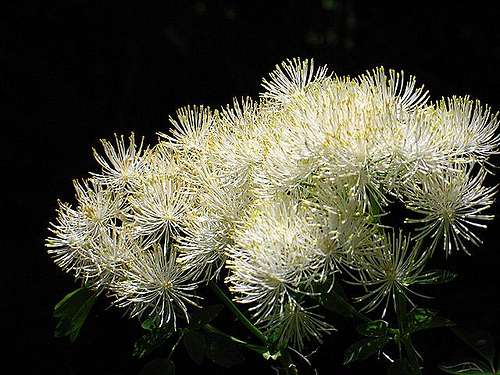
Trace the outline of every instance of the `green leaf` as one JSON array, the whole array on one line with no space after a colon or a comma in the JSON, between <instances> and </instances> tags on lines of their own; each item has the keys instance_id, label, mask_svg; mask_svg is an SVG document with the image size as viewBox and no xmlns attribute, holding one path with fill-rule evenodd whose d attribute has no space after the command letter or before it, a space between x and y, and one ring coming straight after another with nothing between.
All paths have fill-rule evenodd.
<instances>
[{"instance_id":1,"label":"green leaf","mask_svg":"<svg viewBox=\"0 0 500 375\"><path fill-rule=\"evenodd\" d=\"M360 325L356 328L358 332L362 335L369 337L379 337L386 336L389 331L388 322L381 320L374 320L376 321L371 321L364 323Z\"/></svg>"},{"instance_id":2,"label":"green leaf","mask_svg":"<svg viewBox=\"0 0 500 375\"><path fill-rule=\"evenodd\" d=\"M73 342L75 341L96 300L96 295L94 291L86 287L82 287L68 294L59 302L55 306L53 315L58 321L55 331L55 337L68 337Z\"/></svg>"},{"instance_id":3,"label":"green leaf","mask_svg":"<svg viewBox=\"0 0 500 375\"><path fill-rule=\"evenodd\" d=\"M495 348L494 341L492 335L488 332L480 330L474 330L462 327L455 327L451 329L457 336L473 349L480 355L492 366L493 366L495 354Z\"/></svg>"},{"instance_id":4,"label":"green leaf","mask_svg":"<svg viewBox=\"0 0 500 375\"><path fill-rule=\"evenodd\" d=\"M142 336L135 342L133 350L132 355L137 358L142 358L148 355L166 342L174 332L173 326L169 324L165 326L159 327L151 327L150 331L146 333Z\"/></svg>"},{"instance_id":5,"label":"green leaf","mask_svg":"<svg viewBox=\"0 0 500 375\"><path fill-rule=\"evenodd\" d=\"M157 324L156 320L152 318L148 318L141 323L141 327L145 330L150 331L152 331L157 328Z\"/></svg>"},{"instance_id":6,"label":"green leaf","mask_svg":"<svg viewBox=\"0 0 500 375\"><path fill-rule=\"evenodd\" d=\"M214 320L223 309L224 306L220 304L216 304L214 305L206 306L198 310L195 310L191 315L191 320L190 327L194 329L198 329L209 323Z\"/></svg>"},{"instance_id":7,"label":"green leaf","mask_svg":"<svg viewBox=\"0 0 500 375\"><path fill-rule=\"evenodd\" d=\"M436 311L428 309L422 308L414 308L408 315L408 328L409 332L415 332L430 329L442 327L450 327L456 324L445 318L438 316Z\"/></svg>"},{"instance_id":8,"label":"green leaf","mask_svg":"<svg viewBox=\"0 0 500 375\"><path fill-rule=\"evenodd\" d=\"M438 367L443 371L449 374L458 375L496 375L489 370L488 370L486 365L482 363L477 361L468 361L450 365L444 365L442 364Z\"/></svg>"},{"instance_id":9,"label":"green leaf","mask_svg":"<svg viewBox=\"0 0 500 375\"><path fill-rule=\"evenodd\" d=\"M375 224L379 224L382 211L381 204L380 206L380 201L378 200L376 195L374 194L369 190L368 191L368 200L370 204L370 221Z\"/></svg>"},{"instance_id":10,"label":"green leaf","mask_svg":"<svg viewBox=\"0 0 500 375\"><path fill-rule=\"evenodd\" d=\"M334 294L330 294L321 296L320 302L323 307L328 310L335 313L345 317L352 318L354 315L347 303L343 300Z\"/></svg>"},{"instance_id":11,"label":"green leaf","mask_svg":"<svg viewBox=\"0 0 500 375\"><path fill-rule=\"evenodd\" d=\"M277 325L271 329L266 331L267 343L267 347L271 353L281 352L283 353L287 349L288 345L288 341L283 339L283 331L284 327L281 323L281 325Z\"/></svg>"},{"instance_id":12,"label":"green leaf","mask_svg":"<svg viewBox=\"0 0 500 375\"><path fill-rule=\"evenodd\" d=\"M447 270L434 269L436 270L430 270L418 276L414 283L419 284L440 284L449 282L453 280L458 276L456 274Z\"/></svg>"},{"instance_id":13,"label":"green leaf","mask_svg":"<svg viewBox=\"0 0 500 375\"><path fill-rule=\"evenodd\" d=\"M356 312L355 308L347 302L347 298L342 288L337 281L331 291L328 291L324 285L320 290L321 294L320 295L319 301L323 307L329 311L333 312L342 316L350 318L354 317Z\"/></svg>"},{"instance_id":14,"label":"green leaf","mask_svg":"<svg viewBox=\"0 0 500 375\"><path fill-rule=\"evenodd\" d=\"M389 340L389 337L381 337L379 338L373 338L361 340L353 344L348 348L344 354L344 365L350 364L355 361L360 361L366 359L379 351L386 345Z\"/></svg>"},{"instance_id":15,"label":"green leaf","mask_svg":"<svg viewBox=\"0 0 500 375\"><path fill-rule=\"evenodd\" d=\"M175 367L174 362L170 360L165 358L156 359L146 364L140 373L140 375L175 375Z\"/></svg>"},{"instance_id":16,"label":"green leaf","mask_svg":"<svg viewBox=\"0 0 500 375\"><path fill-rule=\"evenodd\" d=\"M225 337L213 334L207 334L206 338L207 342L207 347L206 356L217 365L228 368L229 367L242 363L245 359L243 355L237 346Z\"/></svg>"},{"instance_id":17,"label":"green leaf","mask_svg":"<svg viewBox=\"0 0 500 375\"><path fill-rule=\"evenodd\" d=\"M188 354L193 361L199 365L201 365L205 356L207 348L207 345L205 337L200 331L194 330L185 330L183 337L183 343L186 350Z\"/></svg>"}]
</instances>

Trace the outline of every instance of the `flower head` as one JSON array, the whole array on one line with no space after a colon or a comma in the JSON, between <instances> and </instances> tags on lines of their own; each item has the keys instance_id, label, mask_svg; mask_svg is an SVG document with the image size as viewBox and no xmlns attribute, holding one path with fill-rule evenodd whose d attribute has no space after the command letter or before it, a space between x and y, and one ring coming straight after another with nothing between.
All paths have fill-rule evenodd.
<instances>
[{"instance_id":1,"label":"flower head","mask_svg":"<svg viewBox=\"0 0 500 375\"><path fill-rule=\"evenodd\" d=\"M214 114L208 107L200 106L189 106L178 109L177 113L177 120L171 117L170 121L173 127L170 134L158 133L160 137L164 138L168 145L173 148L187 152L195 152L202 150L206 147L211 128L212 130L214 119Z\"/></svg>"},{"instance_id":2,"label":"flower head","mask_svg":"<svg viewBox=\"0 0 500 375\"><path fill-rule=\"evenodd\" d=\"M130 197L131 207L131 211L129 217L135 230L136 235L143 238L147 246L153 245L161 242L168 243L171 236L177 236L182 225L187 211L190 205L190 197L189 193L179 181L168 177L153 179L143 184L141 191L134 194Z\"/></svg>"},{"instance_id":3,"label":"flower head","mask_svg":"<svg viewBox=\"0 0 500 375\"><path fill-rule=\"evenodd\" d=\"M349 273L352 279L349 283L361 286L368 292L354 300L366 303L362 310L371 311L377 308L380 304L384 303L382 317L386 314L390 298L396 301L395 293L400 293L410 300L410 293L419 295L410 289L411 285L419 281L419 277L422 273L430 252L421 248L421 242L413 241L410 236L405 236L400 229L400 232L385 233L383 246L376 248L373 253L364 255L358 262L359 268Z\"/></svg>"},{"instance_id":4,"label":"flower head","mask_svg":"<svg viewBox=\"0 0 500 375\"><path fill-rule=\"evenodd\" d=\"M185 228L184 235L179 241L177 248L179 253L179 261L193 280L200 280L207 281L213 278L217 278L223 267L226 259L226 252L228 245L232 243L229 233L230 229L222 221L206 216L201 216L191 222L189 226Z\"/></svg>"},{"instance_id":5,"label":"flower head","mask_svg":"<svg viewBox=\"0 0 500 375\"><path fill-rule=\"evenodd\" d=\"M314 237L309 233L307 221L297 203L290 198L278 203L265 202L252 213L251 219L237 231L234 238L235 244L229 247L227 264L231 272L227 280L238 302L252 304L251 310L259 322L271 315L282 312L284 307L289 300L293 299L292 294L302 289L308 289L308 285L314 281L314 267L316 249Z\"/></svg>"},{"instance_id":6,"label":"flower head","mask_svg":"<svg viewBox=\"0 0 500 375\"><path fill-rule=\"evenodd\" d=\"M467 243L481 244L478 230L494 217L485 211L493 204L496 187L487 187L486 180L491 157L499 152L498 117L477 101L455 97L431 104L427 90L402 72L378 68L357 77L341 77L328 73L326 67L315 68L312 60L291 59L281 63L263 82L259 100L244 98L216 111L204 106L189 106L179 109L169 132L159 134L158 143L149 149L136 144L133 133L127 140L116 135L114 144L103 139L103 154L93 151L101 171L75 184L77 205L60 203L46 244L57 265L88 284L113 296L117 305L127 308L132 316L150 315L161 324L171 323L176 326L179 314L188 318L188 306L196 304L196 284L224 277L236 302L247 305L254 321L281 344L302 348L306 340L317 338L332 329L314 307L318 284L334 283L341 277L363 288L364 294L355 299L369 312L383 305L383 315L396 293L410 299L414 286L429 277L424 268L440 243L447 255L458 249L468 253ZM388 224L392 208L405 206L406 223L415 224L415 234Z\"/></svg>"},{"instance_id":7,"label":"flower head","mask_svg":"<svg viewBox=\"0 0 500 375\"><path fill-rule=\"evenodd\" d=\"M124 271L122 279L113 285L111 289L115 297L117 306L128 308L130 316L141 316L145 314L157 319L160 326L171 322L176 328L177 316L179 312L188 320L187 305L197 306L196 302L197 296L192 293L196 287L196 283L190 282L188 277L176 261L176 252L169 252L159 246L155 246L146 250L142 249L135 252L133 257Z\"/></svg>"},{"instance_id":8,"label":"flower head","mask_svg":"<svg viewBox=\"0 0 500 375\"><path fill-rule=\"evenodd\" d=\"M134 133L129 136L129 145L127 146L123 135L119 137L115 134L115 140L116 146L106 140L100 140L104 149L104 156L99 154L94 148L94 157L102 168L102 173L93 173L96 180L105 185L121 191L130 190L133 186L136 180L140 175L142 166L143 140L141 140L140 144L136 146Z\"/></svg>"},{"instance_id":9,"label":"flower head","mask_svg":"<svg viewBox=\"0 0 500 375\"><path fill-rule=\"evenodd\" d=\"M88 278L88 271L94 263L95 249L93 245L99 242L103 233L107 232L116 226L117 221L121 220L122 210L124 204L122 195L110 189L105 187L95 180L74 181L78 205L74 208L68 204L59 201L58 215L55 223L51 223L49 230L54 234L45 241L50 253L54 258L55 263L68 272L72 272L78 277Z\"/></svg>"},{"instance_id":10,"label":"flower head","mask_svg":"<svg viewBox=\"0 0 500 375\"><path fill-rule=\"evenodd\" d=\"M475 228L486 228L484 221L492 220L494 216L483 212L493 204L496 186L489 187L483 186L487 173L481 166L478 170L470 166L456 165L454 169L449 169L445 173L435 172L419 176L417 183L407 184L405 191L407 208L424 217L406 219L408 223L420 224L418 238L431 237L433 249L442 240L443 249L447 255L456 249L468 253L466 242L470 242L476 245L482 244L481 240L475 232Z\"/></svg>"},{"instance_id":11,"label":"flower head","mask_svg":"<svg viewBox=\"0 0 500 375\"><path fill-rule=\"evenodd\" d=\"M266 325L266 330L270 336L274 338L280 347L287 347L290 345L297 348L298 350L302 350L305 342L314 339L321 343L323 335L335 330L334 327L325 321L324 317L313 311L315 307L305 308L295 301L289 301L285 306L282 313L270 318Z\"/></svg>"}]
</instances>

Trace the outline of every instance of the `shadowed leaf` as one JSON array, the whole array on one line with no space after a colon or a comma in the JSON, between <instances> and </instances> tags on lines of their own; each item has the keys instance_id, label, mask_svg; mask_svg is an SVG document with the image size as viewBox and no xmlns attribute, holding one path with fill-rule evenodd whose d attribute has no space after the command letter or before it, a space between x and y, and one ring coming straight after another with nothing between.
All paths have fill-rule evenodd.
<instances>
[{"instance_id":1,"label":"shadowed leaf","mask_svg":"<svg viewBox=\"0 0 500 375\"><path fill-rule=\"evenodd\" d=\"M183 343L186 350L188 354L193 361L199 365L201 365L203 361L207 349L207 345L205 337L202 333L196 330L185 330L183 337Z\"/></svg>"},{"instance_id":2,"label":"shadowed leaf","mask_svg":"<svg viewBox=\"0 0 500 375\"><path fill-rule=\"evenodd\" d=\"M333 287L332 290L328 290L327 286L323 285L319 288L318 292L320 292L319 301L323 307L329 311L333 312L342 316L350 318L355 317L359 317L357 310L348 302L348 299L342 287L339 282L336 282Z\"/></svg>"},{"instance_id":3,"label":"shadowed leaf","mask_svg":"<svg viewBox=\"0 0 500 375\"><path fill-rule=\"evenodd\" d=\"M412 369L407 360L403 358L404 359L397 360L390 365L388 369L387 375L415 375L417 374L414 369Z\"/></svg>"},{"instance_id":4,"label":"shadowed leaf","mask_svg":"<svg viewBox=\"0 0 500 375\"><path fill-rule=\"evenodd\" d=\"M132 355L137 358L143 358L151 353L166 342L174 332L172 325L165 325L167 326L157 327L151 326L151 329L137 340L134 345Z\"/></svg>"},{"instance_id":5,"label":"shadowed leaf","mask_svg":"<svg viewBox=\"0 0 500 375\"><path fill-rule=\"evenodd\" d=\"M344 354L344 366L355 361L360 361L365 359L376 353L382 349L386 345L390 338L384 337L380 337L382 338L366 339L357 342L353 344L348 348Z\"/></svg>"},{"instance_id":6,"label":"shadowed leaf","mask_svg":"<svg viewBox=\"0 0 500 375\"><path fill-rule=\"evenodd\" d=\"M382 320L377 320L373 321L367 322L360 325L356 328L358 332L362 335L370 337L379 337L386 336L389 330L388 323Z\"/></svg>"},{"instance_id":7,"label":"shadowed leaf","mask_svg":"<svg viewBox=\"0 0 500 375\"><path fill-rule=\"evenodd\" d=\"M142 370L139 375L175 375L175 366L172 361L167 359L162 358L160 359L156 359L146 364Z\"/></svg>"},{"instance_id":8,"label":"shadowed leaf","mask_svg":"<svg viewBox=\"0 0 500 375\"><path fill-rule=\"evenodd\" d=\"M488 332L480 330L474 330L462 327L455 327L451 329L457 336L473 349L480 355L492 366L494 363L495 352L495 348L494 341L492 335Z\"/></svg>"},{"instance_id":9,"label":"shadowed leaf","mask_svg":"<svg viewBox=\"0 0 500 375\"><path fill-rule=\"evenodd\" d=\"M214 320L223 309L223 305L219 304L214 305L206 306L198 310L196 310L191 314L191 318L190 327L196 329L200 328Z\"/></svg>"},{"instance_id":10,"label":"shadowed leaf","mask_svg":"<svg viewBox=\"0 0 500 375\"><path fill-rule=\"evenodd\" d=\"M207 347L206 356L212 361L216 364L223 367L230 367L239 364L243 362L245 358L236 345L227 339L221 336L210 334L206 336L207 343Z\"/></svg>"},{"instance_id":11,"label":"shadowed leaf","mask_svg":"<svg viewBox=\"0 0 500 375\"><path fill-rule=\"evenodd\" d=\"M456 324L445 318L438 316L437 312L429 309L421 308L414 308L408 315L408 328L410 332L415 332L423 330L436 328L443 327L450 327Z\"/></svg>"},{"instance_id":12,"label":"shadowed leaf","mask_svg":"<svg viewBox=\"0 0 500 375\"><path fill-rule=\"evenodd\" d=\"M96 296L95 292L88 288L82 287L68 294L59 302L55 305L53 316L58 319L58 322L55 331L55 337L68 337L72 342L75 341L96 300Z\"/></svg>"},{"instance_id":13,"label":"shadowed leaf","mask_svg":"<svg viewBox=\"0 0 500 375\"><path fill-rule=\"evenodd\" d=\"M442 364L438 367L443 371L449 374L458 375L496 375L489 370L486 365L478 361L467 361L459 363L450 365L446 365Z\"/></svg>"}]
</instances>

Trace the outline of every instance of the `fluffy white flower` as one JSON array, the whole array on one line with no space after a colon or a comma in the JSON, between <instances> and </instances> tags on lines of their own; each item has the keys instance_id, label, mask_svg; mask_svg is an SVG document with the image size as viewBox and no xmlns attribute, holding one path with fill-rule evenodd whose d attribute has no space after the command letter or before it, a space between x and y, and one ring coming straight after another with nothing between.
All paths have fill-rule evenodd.
<instances>
[{"instance_id":1,"label":"fluffy white flower","mask_svg":"<svg viewBox=\"0 0 500 375\"><path fill-rule=\"evenodd\" d=\"M437 172L432 172L425 175L420 175L418 180L407 185L405 190L406 204L409 209L423 216L419 218L408 218L406 222L421 224L418 228L419 233L418 238L425 238L429 237L432 241L432 248L435 248L440 241L446 254L450 254L453 250L461 250L468 253L465 242L470 242L479 246L482 242L475 232L474 228L486 228L484 221L492 220L495 216L483 213L493 204L497 186L487 187L483 185L487 174L486 170L482 167L478 169L471 166L455 165L454 169L449 169L445 173Z\"/></svg>"},{"instance_id":2,"label":"fluffy white flower","mask_svg":"<svg viewBox=\"0 0 500 375\"><path fill-rule=\"evenodd\" d=\"M179 181L169 178L158 178L145 183L140 192L133 194L130 199L131 203L131 211L129 217L134 226L135 234L143 238L147 246L162 242L168 244L171 236L177 236L185 218L185 215L190 205L190 195Z\"/></svg>"},{"instance_id":3,"label":"fluffy white flower","mask_svg":"<svg viewBox=\"0 0 500 375\"><path fill-rule=\"evenodd\" d=\"M305 202L308 208L308 218L311 224L319 228L314 234L317 240L317 245L324 257L321 271L318 280L325 281L336 272L346 267L352 267L357 264L359 258L368 253L372 253L374 249L380 246L380 226L374 223L374 217L364 211L364 205L357 194L344 186L332 185L327 181L318 184L315 193Z\"/></svg>"},{"instance_id":4,"label":"fluffy white flower","mask_svg":"<svg viewBox=\"0 0 500 375\"><path fill-rule=\"evenodd\" d=\"M447 148L455 153L458 158L467 161L484 161L492 155L498 153L497 149L500 142L500 134L498 134L499 121L496 114L492 115L489 107L482 107L479 101L475 101L471 100L467 97L454 97L440 100L435 106L436 125L440 130L441 135L443 139L447 140Z\"/></svg>"},{"instance_id":5,"label":"fluffy white flower","mask_svg":"<svg viewBox=\"0 0 500 375\"><path fill-rule=\"evenodd\" d=\"M314 338L321 343L323 335L335 330L334 327L326 322L324 317L313 311L314 307L305 308L295 301L289 301L284 307L283 312L278 315L272 316L266 325L266 330L271 337L274 337L280 347L287 347L290 345L297 348L298 350L302 350L305 342Z\"/></svg>"},{"instance_id":6,"label":"fluffy white flower","mask_svg":"<svg viewBox=\"0 0 500 375\"><path fill-rule=\"evenodd\" d=\"M213 125L214 119L216 115L208 107L200 106L187 106L177 110L177 119L170 117L170 121L173 127L171 134L161 133L157 133L160 137L164 138L170 147L187 152L197 152L206 148Z\"/></svg>"},{"instance_id":7,"label":"fluffy white flower","mask_svg":"<svg viewBox=\"0 0 500 375\"><path fill-rule=\"evenodd\" d=\"M60 202L57 211L56 221L50 224L49 231L53 234L46 239L46 245L48 252L53 258L55 263L65 271L74 274L76 278L81 277L83 269L92 263L85 245L89 240L89 236L88 225L82 217L81 213L74 209L68 204Z\"/></svg>"},{"instance_id":8,"label":"fluffy white flower","mask_svg":"<svg viewBox=\"0 0 500 375\"><path fill-rule=\"evenodd\" d=\"M280 314L288 301L293 299L292 294L308 288L308 285L314 281L316 245L316 239L309 233L307 220L295 201L286 198L280 202L265 202L256 208L244 225L238 229L234 236L235 244L229 248L227 264L231 272L227 279L230 289L236 296L237 302L253 304L250 308L256 318L260 321L276 313Z\"/></svg>"},{"instance_id":9,"label":"fluffy white flower","mask_svg":"<svg viewBox=\"0 0 500 375\"><path fill-rule=\"evenodd\" d=\"M263 82L259 100L234 100L232 105L216 111L204 106L188 106L178 110L176 118L171 118L172 128L150 149L136 144L133 133L129 138L115 136L115 144L102 140L104 154L93 153L102 170L91 179L75 183L77 205L60 203L46 243L52 258L62 268L97 289L111 292L118 305L129 309L131 316L149 314L163 324L171 322L175 326L178 312L188 317L188 305L194 304L196 284L224 277L236 302L247 304L255 322L281 343L302 348L306 339L318 339L332 328L312 307L317 285L347 277L366 291L358 299L369 312L383 304L385 312L394 292L409 298L435 248L441 243L446 254L456 250L467 251L467 242L477 245L482 243L476 230L494 217L485 212L492 205L496 187L485 186L491 156L497 154L500 141L498 116L477 101L455 97L430 104L428 92L404 73L378 68L354 78L328 74L326 67L315 68L312 60L291 59L280 64ZM396 210L417 228L414 234L398 231L391 210Z\"/></svg>"},{"instance_id":10,"label":"fluffy white flower","mask_svg":"<svg viewBox=\"0 0 500 375\"><path fill-rule=\"evenodd\" d=\"M313 60L302 60L295 58L291 60L286 60L276 67L274 71L269 74L269 80L263 78L262 86L267 90L261 94L261 98L269 99L278 105L289 103L293 99L294 95L299 94L312 82L320 80L327 77L327 69L325 65L316 70L314 66Z\"/></svg>"},{"instance_id":11,"label":"fluffy white flower","mask_svg":"<svg viewBox=\"0 0 500 375\"><path fill-rule=\"evenodd\" d=\"M94 264L94 249L92 244L100 241L102 233L111 229L122 216L123 200L122 195L108 188L104 187L96 181L92 180L74 181L78 204L76 208L72 208L69 204L59 202L57 219L49 228L53 235L47 239L46 246L50 249L49 253L53 256L56 263L63 269L85 279L89 278L87 269Z\"/></svg>"},{"instance_id":12,"label":"fluffy white flower","mask_svg":"<svg viewBox=\"0 0 500 375\"><path fill-rule=\"evenodd\" d=\"M83 269L83 273L82 277L87 285L100 290L110 289L124 277L123 273L133 259L135 255L141 248L141 244L134 238L130 227L119 227L115 226L106 230L102 230L99 236L89 243L89 253L91 256L91 261Z\"/></svg>"},{"instance_id":13,"label":"fluffy white flower","mask_svg":"<svg viewBox=\"0 0 500 375\"><path fill-rule=\"evenodd\" d=\"M226 259L226 250L228 245L233 242L229 234L229 228L221 221L208 216L201 216L193 220L189 226L184 229L184 236L180 239L177 248L179 252L179 262L190 276L194 280L198 280L207 281L213 278L217 278L223 266Z\"/></svg>"},{"instance_id":14,"label":"fluffy white flower","mask_svg":"<svg viewBox=\"0 0 500 375\"><path fill-rule=\"evenodd\" d=\"M128 266L123 272L123 278L112 286L112 291L116 299L117 306L129 308L130 317L141 316L146 313L156 319L160 325L170 323L176 328L177 318L177 309L189 320L187 305L197 306L196 302L197 296L192 293L196 287L196 283L190 282L189 278L182 270L176 260L176 252L167 253L167 250L159 246L155 246L146 250L136 251Z\"/></svg>"},{"instance_id":15,"label":"fluffy white flower","mask_svg":"<svg viewBox=\"0 0 500 375\"><path fill-rule=\"evenodd\" d=\"M384 303L382 317L386 314L389 301L392 297L394 304L396 299L395 293L400 293L410 300L409 293L418 294L409 288L417 281L423 270L427 260L430 255L430 251L421 248L421 242L412 240L410 236L405 236L401 230L397 233L394 231L384 234L383 242L383 246L377 247L373 253L365 255L358 260L359 269L354 272L348 272L353 279L349 283L361 286L367 291L364 295L355 299L358 302L364 302L365 304L362 310L371 311L377 308L380 304Z\"/></svg>"},{"instance_id":16,"label":"fluffy white flower","mask_svg":"<svg viewBox=\"0 0 500 375\"><path fill-rule=\"evenodd\" d=\"M123 135L119 137L115 134L115 140L116 146L106 140L100 140L104 149L104 156L100 155L94 148L94 157L102 168L102 173L91 173L98 182L116 189L120 191L129 191L140 176L142 167L143 139L141 139L140 145L136 145L133 132L129 137L128 147Z\"/></svg>"}]
</instances>

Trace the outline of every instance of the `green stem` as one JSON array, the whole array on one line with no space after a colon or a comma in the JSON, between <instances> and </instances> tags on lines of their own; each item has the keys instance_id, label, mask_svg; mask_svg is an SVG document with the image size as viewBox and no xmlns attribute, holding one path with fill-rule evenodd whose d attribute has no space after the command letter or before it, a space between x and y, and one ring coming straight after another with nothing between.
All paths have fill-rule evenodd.
<instances>
[{"instance_id":1,"label":"green stem","mask_svg":"<svg viewBox=\"0 0 500 375\"><path fill-rule=\"evenodd\" d=\"M180 331L180 333L176 341L172 347L169 354L167 358L167 360L170 360L175 350L179 344L182 339L184 334L183 331Z\"/></svg>"},{"instance_id":2,"label":"green stem","mask_svg":"<svg viewBox=\"0 0 500 375\"><path fill-rule=\"evenodd\" d=\"M259 353L263 354L269 351L267 345L268 341L266 336L256 327L249 320L238 308L233 302L218 286L215 282L211 281L209 285L216 295L231 311L246 328L256 336L259 340L263 342L266 346L253 345L244 341L227 334L208 324L204 326L207 331L227 337L228 339L237 344ZM282 349L281 354L278 360L280 362L281 368L284 372L283 375L298 375L298 371L292 360L288 351Z\"/></svg>"},{"instance_id":3,"label":"green stem","mask_svg":"<svg viewBox=\"0 0 500 375\"><path fill-rule=\"evenodd\" d=\"M219 287L215 282L211 281L210 280L209 285L216 295L231 311L245 327L261 341L265 344L267 344L267 339L265 335L254 325L250 321L238 308L233 302Z\"/></svg>"},{"instance_id":4,"label":"green stem","mask_svg":"<svg viewBox=\"0 0 500 375\"><path fill-rule=\"evenodd\" d=\"M262 354L268 351L267 347L248 343L245 341L228 334L224 332L209 324L206 324L203 328L205 331L219 335L225 337L232 342L233 342L241 346L254 351L260 354Z\"/></svg>"},{"instance_id":5,"label":"green stem","mask_svg":"<svg viewBox=\"0 0 500 375\"><path fill-rule=\"evenodd\" d=\"M400 332L400 342L403 346L405 352L407 356L408 362L414 373L419 375L421 374L420 367L419 359L416 351L411 340L411 334L409 331L407 315L408 315L407 304L405 296L401 292L396 290L395 294L396 302L396 312L398 324ZM400 349L400 356L402 357L403 353Z\"/></svg>"}]
</instances>

